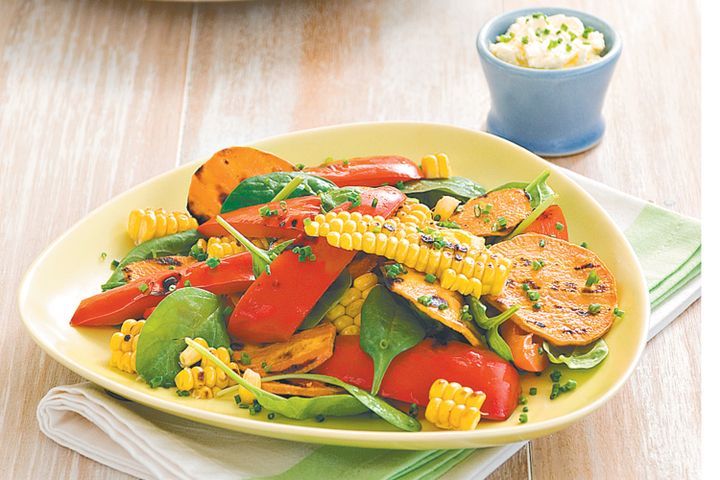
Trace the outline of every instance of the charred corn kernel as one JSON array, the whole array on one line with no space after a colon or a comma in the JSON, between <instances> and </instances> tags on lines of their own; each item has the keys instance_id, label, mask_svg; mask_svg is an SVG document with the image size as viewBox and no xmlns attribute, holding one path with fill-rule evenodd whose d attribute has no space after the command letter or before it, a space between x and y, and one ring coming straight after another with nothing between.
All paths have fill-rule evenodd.
<instances>
[{"instance_id":1,"label":"charred corn kernel","mask_svg":"<svg viewBox=\"0 0 720 480\"><path fill-rule=\"evenodd\" d=\"M320 226L318 234L320 236L327 236L330 231L329 229L329 225L328 223L324 223L320 225Z\"/></svg>"},{"instance_id":2,"label":"charred corn kernel","mask_svg":"<svg viewBox=\"0 0 720 480\"><path fill-rule=\"evenodd\" d=\"M450 174L450 168L448 156L443 153L432 155L426 155L421 160L421 169L425 178L449 178Z\"/></svg>"},{"instance_id":3,"label":"charred corn kernel","mask_svg":"<svg viewBox=\"0 0 720 480\"><path fill-rule=\"evenodd\" d=\"M360 313L353 317L353 321L354 325L361 326L362 321L361 316L361 314Z\"/></svg>"},{"instance_id":4,"label":"charred corn kernel","mask_svg":"<svg viewBox=\"0 0 720 480\"><path fill-rule=\"evenodd\" d=\"M342 305L338 304L332 308L327 312L325 317L330 321L334 321L335 320L345 313L345 307Z\"/></svg>"},{"instance_id":5,"label":"charred corn kernel","mask_svg":"<svg viewBox=\"0 0 720 480\"><path fill-rule=\"evenodd\" d=\"M378 276L371 272L369 272L355 278L353 281L353 286L358 289L362 291L371 288L378 283Z\"/></svg>"},{"instance_id":6,"label":"charred corn kernel","mask_svg":"<svg viewBox=\"0 0 720 480\"><path fill-rule=\"evenodd\" d=\"M418 260L420 250L420 246L416 244L409 244L408 251L404 263L408 268L415 268Z\"/></svg>"},{"instance_id":7,"label":"charred corn kernel","mask_svg":"<svg viewBox=\"0 0 720 480\"><path fill-rule=\"evenodd\" d=\"M216 348L209 348L209 351L216 357L224 363L224 364L229 365L231 361L232 354L227 348L223 347ZM214 363L206 357L203 357L201 361L200 366L204 368L214 367Z\"/></svg>"},{"instance_id":8,"label":"charred corn kernel","mask_svg":"<svg viewBox=\"0 0 720 480\"><path fill-rule=\"evenodd\" d=\"M343 329L340 333L340 335L359 335L360 331L360 327L357 325L353 324Z\"/></svg>"},{"instance_id":9,"label":"charred corn kernel","mask_svg":"<svg viewBox=\"0 0 720 480\"><path fill-rule=\"evenodd\" d=\"M455 271L451 269L447 269L443 271L440 280L440 284L442 288L449 289L454 283L457 278L457 275Z\"/></svg>"},{"instance_id":10,"label":"charred corn kernel","mask_svg":"<svg viewBox=\"0 0 720 480\"><path fill-rule=\"evenodd\" d=\"M179 355L179 361L182 367L189 367L201 361L202 355L198 351L188 345ZM208 349L208 343L203 339L198 337L198 338L193 339L204 347Z\"/></svg>"},{"instance_id":11,"label":"charred corn kernel","mask_svg":"<svg viewBox=\"0 0 720 480\"><path fill-rule=\"evenodd\" d=\"M395 258L397 254L397 250L399 243L400 239L396 237L391 237L387 239L384 256L391 259Z\"/></svg>"},{"instance_id":12,"label":"charred corn kernel","mask_svg":"<svg viewBox=\"0 0 720 480\"><path fill-rule=\"evenodd\" d=\"M337 217L343 221L346 221L350 219L350 212L346 211L342 211L337 213Z\"/></svg>"},{"instance_id":13,"label":"charred corn kernel","mask_svg":"<svg viewBox=\"0 0 720 480\"><path fill-rule=\"evenodd\" d=\"M350 234L354 233L357 229L357 224L358 223L353 220L346 220L342 225L342 232L345 233L350 233Z\"/></svg>"},{"instance_id":14,"label":"charred corn kernel","mask_svg":"<svg viewBox=\"0 0 720 480\"><path fill-rule=\"evenodd\" d=\"M329 228L331 232L335 232L342 233L344 223L342 219L338 218L336 218L330 221L329 222Z\"/></svg>"},{"instance_id":15,"label":"charred corn kernel","mask_svg":"<svg viewBox=\"0 0 720 480\"><path fill-rule=\"evenodd\" d=\"M120 331L113 333L110 340L110 349L111 353L110 366L127 373L136 373L135 363L137 347L139 336L145 323L144 320L127 319L121 326Z\"/></svg>"},{"instance_id":16,"label":"charred corn kernel","mask_svg":"<svg viewBox=\"0 0 720 480\"><path fill-rule=\"evenodd\" d=\"M367 253L375 253L375 246L376 235L370 232L366 232L363 234L362 245L362 250Z\"/></svg>"},{"instance_id":17,"label":"charred corn kernel","mask_svg":"<svg viewBox=\"0 0 720 480\"><path fill-rule=\"evenodd\" d=\"M364 290L362 293L362 298L365 299L366 299L372 289L371 287L370 289Z\"/></svg>"},{"instance_id":18,"label":"charred corn kernel","mask_svg":"<svg viewBox=\"0 0 720 480\"><path fill-rule=\"evenodd\" d=\"M433 211L435 219L439 217L440 220L447 220L455 211L460 204L459 200L453 197L447 196L443 196L436 204Z\"/></svg>"},{"instance_id":19,"label":"charred corn kernel","mask_svg":"<svg viewBox=\"0 0 720 480\"><path fill-rule=\"evenodd\" d=\"M212 388L205 386L200 386L202 387L194 388L191 392L191 397L199 399L210 399L214 396Z\"/></svg>"},{"instance_id":20,"label":"charred corn kernel","mask_svg":"<svg viewBox=\"0 0 720 480\"><path fill-rule=\"evenodd\" d=\"M481 418L481 409L486 397L485 393L480 391L474 391L455 382L449 382L443 379L438 379L431 386L429 392L429 402L425 414L426 419L439 428L461 430L471 430L476 428Z\"/></svg>"},{"instance_id":21,"label":"charred corn kernel","mask_svg":"<svg viewBox=\"0 0 720 480\"><path fill-rule=\"evenodd\" d=\"M243 374L243 379L252 385L260 389L262 388L261 379L260 375L256 372L249 368L247 368ZM251 391L240 385L238 388L238 393L241 399L241 402L245 404L252 404L256 397Z\"/></svg>"},{"instance_id":22,"label":"charred corn kernel","mask_svg":"<svg viewBox=\"0 0 720 480\"><path fill-rule=\"evenodd\" d=\"M353 317L360 314L364 301L365 300L361 297L351 303L347 306L345 311L346 315Z\"/></svg>"},{"instance_id":23,"label":"charred corn kernel","mask_svg":"<svg viewBox=\"0 0 720 480\"><path fill-rule=\"evenodd\" d=\"M136 245L148 240L188 230L198 228L197 220L185 212L176 211L170 212L163 209L151 209L136 209L130 212L127 227L127 232Z\"/></svg>"}]
</instances>

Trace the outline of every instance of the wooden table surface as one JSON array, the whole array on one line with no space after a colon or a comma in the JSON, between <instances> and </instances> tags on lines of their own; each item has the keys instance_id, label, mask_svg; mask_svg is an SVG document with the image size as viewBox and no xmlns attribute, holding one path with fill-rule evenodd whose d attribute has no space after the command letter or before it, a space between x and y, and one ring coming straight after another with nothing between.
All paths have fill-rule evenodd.
<instances>
[{"instance_id":1,"label":"wooden table surface","mask_svg":"<svg viewBox=\"0 0 720 480\"><path fill-rule=\"evenodd\" d=\"M34 344L21 325L16 300L19 280L37 253L91 210L139 182L225 147L288 131L347 122L379 120L410 120L443 122L482 130L490 101L474 45L475 35L487 18L508 10L533 4L519 0L449 1L264 1L228 4L181 4L94 0L3 0L0 4L0 185L2 220L0 240L6 259L0 268L0 350L4 356L0 397L0 478L127 478L121 474L56 445L39 433L34 412L38 401L52 386L77 382L80 378L50 359ZM557 0L553 4L589 11L605 18L624 35L625 47L604 106L609 128L601 145L587 153L557 160L560 165L685 214L699 216L699 14L696 2ZM525 449L497 470L492 478L643 478L690 478L699 475L699 307L697 303L652 341L629 383L603 408L565 431L532 442L530 473Z\"/></svg>"}]
</instances>

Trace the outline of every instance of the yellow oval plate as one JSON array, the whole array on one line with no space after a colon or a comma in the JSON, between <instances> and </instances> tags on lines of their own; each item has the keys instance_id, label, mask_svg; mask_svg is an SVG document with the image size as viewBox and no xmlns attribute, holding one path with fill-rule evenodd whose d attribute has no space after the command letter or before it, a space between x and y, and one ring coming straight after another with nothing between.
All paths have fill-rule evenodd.
<instances>
[{"instance_id":1,"label":"yellow oval plate","mask_svg":"<svg viewBox=\"0 0 720 480\"><path fill-rule=\"evenodd\" d=\"M42 253L28 271L20 290L20 310L26 326L37 343L56 360L87 379L115 393L152 408L197 421L242 432L297 441L365 447L401 449L425 449L482 447L526 440L562 429L598 408L613 395L630 375L645 345L649 311L648 293L637 259L623 235L600 206L589 195L549 163L518 146L494 136L449 126L413 123L376 123L331 127L288 134L256 142L252 146L266 150L292 162L314 165L328 157L341 158L379 154L400 154L416 160L429 153L444 152L449 155L454 174L469 177L488 188L512 181L529 181L545 169L554 170L549 180L567 217L571 242L587 241L616 275L619 291L619 304L626 313L605 336L611 353L599 367L589 371L563 371L563 379L576 379L577 390L549 401L551 384L548 376L522 375L523 390L529 401L528 423L518 423L519 409L507 422L482 422L477 430L468 432L439 431L423 421L423 431L415 433L399 432L381 420L365 416L327 419L322 425L313 421L267 420L265 413L250 418L248 411L237 408L231 398L200 400L178 397L173 389L151 389L134 376L109 368L109 341L113 328L72 328L68 321L81 299L96 293L110 273L109 262L122 257L132 246L124 230L128 211L141 207L184 209L191 175L200 163L185 165L142 184L95 210ZM531 386L539 389L536 397L526 394ZM107 259L101 260L101 252L107 252Z\"/></svg>"}]
</instances>

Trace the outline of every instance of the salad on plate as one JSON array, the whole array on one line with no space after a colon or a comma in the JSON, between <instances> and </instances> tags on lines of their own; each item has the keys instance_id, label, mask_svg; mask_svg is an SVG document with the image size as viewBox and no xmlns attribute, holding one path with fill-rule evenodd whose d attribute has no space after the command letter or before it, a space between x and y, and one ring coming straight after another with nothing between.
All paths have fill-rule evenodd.
<instances>
[{"instance_id":1,"label":"salad on plate","mask_svg":"<svg viewBox=\"0 0 720 480\"><path fill-rule=\"evenodd\" d=\"M142 207L130 212L126 229L135 246L121 259L113 261L111 274L98 293L81 301L70 322L74 327L118 326L109 339L108 361L113 368L144 381L148 387L174 389L179 397L237 403L240 412L270 421L278 417L299 420L373 414L387 421L389 427L411 432L427 428L474 430L481 422L506 420L519 408L518 424L532 421L528 398L538 394L537 389L522 390L520 376L550 371L552 399L582 387L570 377L562 379L558 364L568 369L595 369L610 353L603 337L623 314L618 305L614 275L587 245L569 243L567 220L549 183L550 172L487 189L475 180L452 175L448 155L432 153L417 161L395 155L326 160L317 166L294 165L274 155L247 147L222 149L195 171L188 191L187 212Z\"/></svg>"}]
</instances>

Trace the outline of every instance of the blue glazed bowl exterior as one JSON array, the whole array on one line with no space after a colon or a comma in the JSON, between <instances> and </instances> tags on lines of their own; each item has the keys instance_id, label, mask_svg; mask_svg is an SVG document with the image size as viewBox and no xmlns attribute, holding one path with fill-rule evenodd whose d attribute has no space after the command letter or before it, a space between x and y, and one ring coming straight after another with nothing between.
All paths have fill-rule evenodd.
<instances>
[{"instance_id":1,"label":"blue glazed bowl exterior","mask_svg":"<svg viewBox=\"0 0 720 480\"><path fill-rule=\"evenodd\" d=\"M574 154L589 149L599 142L605 130L605 123L601 112L608 86L622 49L621 39L612 27L601 19L575 10L558 8L532 8L512 11L494 18L483 27L477 38L477 47L490 92L492 105L487 118L487 130L520 145L537 154L545 156L558 156ZM517 18L540 11L549 15L560 13L577 17L585 23L604 34L606 49L602 59L586 66L554 70L544 70L521 67L504 62L490 52L488 46L499 35L503 34Z\"/></svg>"}]
</instances>

